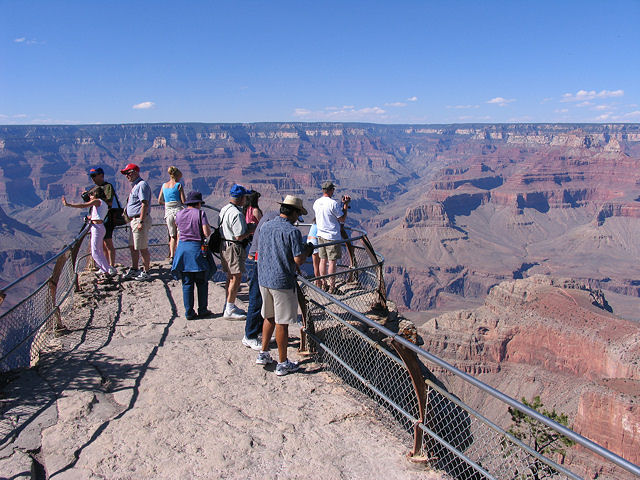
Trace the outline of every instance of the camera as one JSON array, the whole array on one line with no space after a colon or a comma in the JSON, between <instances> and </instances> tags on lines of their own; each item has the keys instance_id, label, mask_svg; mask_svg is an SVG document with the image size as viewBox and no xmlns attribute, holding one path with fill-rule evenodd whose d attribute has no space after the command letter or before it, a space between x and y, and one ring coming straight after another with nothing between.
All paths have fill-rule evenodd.
<instances>
[{"instance_id":1,"label":"camera","mask_svg":"<svg viewBox=\"0 0 640 480\"><path fill-rule=\"evenodd\" d=\"M348 195L343 195L342 198L342 203L348 208L346 209L350 209L350 205L351 197Z\"/></svg>"},{"instance_id":2,"label":"camera","mask_svg":"<svg viewBox=\"0 0 640 480\"><path fill-rule=\"evenodd\" d=\"M81 195L81 197L84 202L88 202L90 201L90 197L89 192L83 192Z\"/></svg>"}]
</instances>

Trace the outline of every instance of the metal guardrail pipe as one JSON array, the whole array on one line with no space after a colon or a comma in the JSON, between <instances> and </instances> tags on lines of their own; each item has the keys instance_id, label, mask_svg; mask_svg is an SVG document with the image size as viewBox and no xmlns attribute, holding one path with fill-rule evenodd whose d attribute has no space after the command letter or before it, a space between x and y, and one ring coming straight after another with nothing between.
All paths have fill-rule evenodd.
<instances>
[{"instance_id":1,"label":"metal guardrail pipe","mask_svg":"<svg viewBox=\"0 0 640 480\"><path fill-rule=\"evenodd\" d=\"M526 414L589 450L608 460L614 464L633 474L640 476L640 467L628 461L616 454L532 409L505 394L486 384L405 339L398 334L368 318L341 301L325 292L298 274L298 281L318 294L325 297L368 326L393 339L414 352L419 356L425 358L486 393L508 405Z\"/></svg>"}]
</instances>

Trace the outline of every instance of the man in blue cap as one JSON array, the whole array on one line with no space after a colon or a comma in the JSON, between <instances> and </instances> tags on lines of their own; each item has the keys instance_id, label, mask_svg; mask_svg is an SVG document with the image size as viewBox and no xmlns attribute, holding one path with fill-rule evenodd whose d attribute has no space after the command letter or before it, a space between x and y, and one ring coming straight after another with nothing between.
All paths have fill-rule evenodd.
<instances>
[{"instance_id":1,"label":"man in blue cap","mask_svg":"<svg viewBox=\"0 0 640 480\"><path fill-rule=\"evenodd\" d=\"M238 320L245 319L246 313L235 305L236 296L240 286L242 276L245 270L245 261L247 256L243 242L252 233L247 226L244 213L242 208L245 204L248 191L241 185L235 184L231 187L229 203L222 208L219 215L219 222L223 239L221 246L221 262L223 270L227 274L226 291L226 302L223 317Z\"/></svg>"}]
</instances>

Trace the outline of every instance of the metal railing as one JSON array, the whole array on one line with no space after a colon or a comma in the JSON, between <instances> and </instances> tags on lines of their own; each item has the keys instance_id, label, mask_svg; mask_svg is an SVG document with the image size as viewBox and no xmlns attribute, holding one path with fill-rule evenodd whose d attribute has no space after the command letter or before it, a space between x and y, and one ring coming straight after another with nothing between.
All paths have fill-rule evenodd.
<instances>
[{"instance_id":1,"label":"metal railing","mask_svg":"<svg viewBox=\"0 0 640 480\"><path fill-rule=\"evenodd\" d=\"M302 291L303 331L305 337L301 343L316 353L317 359L350 385L374 399L404 428L413 440L412 457L459 479L480 479L605 478L617 480L640 477L640 467L634 464L458 369L404 338L396 331L403 326L395 323L393 330L382 324L386 320L392 327L393 318L374 321L368 315L380 319L380 310L383 305L384 285L380 285L382 270L382 257L374 252L363 231L359 238L363 242L355 247L356 261L341 261L335 277L340 291L332 296L316 286L315 279L306 275L297 277ZM509 407L520 411L576 443L576 447L566 448L566 458L549 458L509 433L507 424ZM450 392L432 372L454 377L466 386L459 392ZM352 237L350 247L343 240L345 254L355 242ZM470 408L469 404L482 405L483 409ZM350 260L353 255L343 255L343 260Z\"/></svg>"}]
</instances>

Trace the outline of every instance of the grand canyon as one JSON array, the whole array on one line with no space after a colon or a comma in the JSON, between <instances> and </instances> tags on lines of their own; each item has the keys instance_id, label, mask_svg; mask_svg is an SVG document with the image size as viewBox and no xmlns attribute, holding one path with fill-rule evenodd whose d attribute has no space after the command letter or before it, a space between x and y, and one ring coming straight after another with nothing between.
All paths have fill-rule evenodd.
<instances>
[{"instance_id":1,"label":"grand canyon","mask_svg":"<svg viewBox=\"0 0 640 480\"><path fill-rule=\"evenodd\" d=\"M123 200L129 188L118 169L135 162L157 195L170 164L182 169L186 190L201 190L209 205L222 206L234 181L262 192L262 209L271 209L286 194L300 195L308 206L320 195L320 183L329 178L338 185L337 196L347 193L354 197L347 224L364 228L378 251L385 257L385 277L388 293L402 314L414 321L429 350L517 398L541 394L545 403L568 413L574 428L632 461L639 462L640 401L640 243L640 124L611 124L386 125L322 123L265 123L257 124L174 124L63 126L0 126L0 282L7 283L64 246L82 227L78 212L60 208L62 194L75 199L90 183L86 171L91 166L102 166Z\"/></svg>"}]
</instances>

